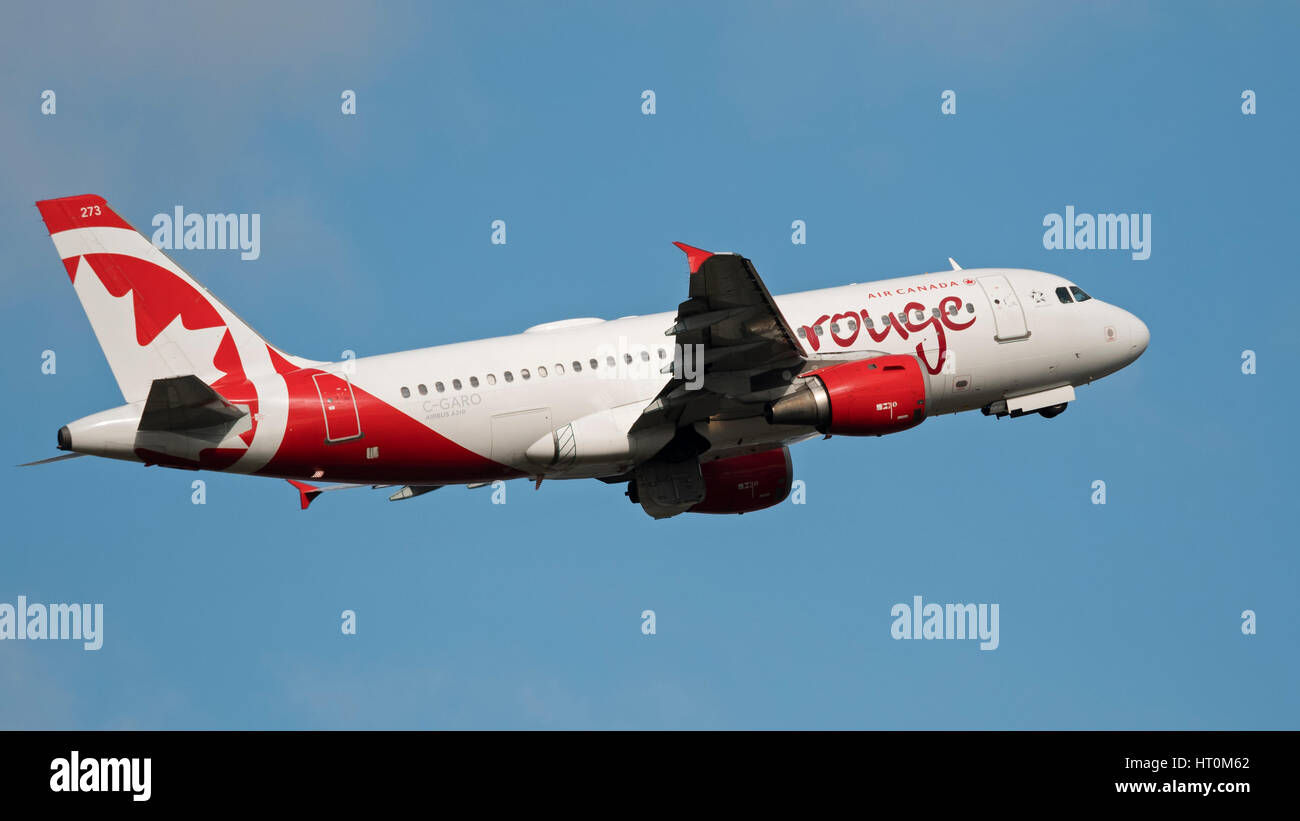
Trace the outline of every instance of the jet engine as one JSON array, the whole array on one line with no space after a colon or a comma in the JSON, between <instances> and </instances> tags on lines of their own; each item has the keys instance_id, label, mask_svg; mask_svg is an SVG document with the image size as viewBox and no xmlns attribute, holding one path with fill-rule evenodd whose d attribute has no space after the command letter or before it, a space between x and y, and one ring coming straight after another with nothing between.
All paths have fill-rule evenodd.
<instances>
[{"instance_id":1,"label":"jet engine","mask_svg":"<svg viewBox=\"0 0 1300 821\"><path fill-rule=\"evenodd\" d=\"M929 386L928 374L917 359L910 355L887 355L820 368L804 375L804 382L796 391L769 403L765 409L765 418L770 424L809 426L823 433L849 435L882 435L912 428L924 420Z\"/></svg>"}]
</instances>

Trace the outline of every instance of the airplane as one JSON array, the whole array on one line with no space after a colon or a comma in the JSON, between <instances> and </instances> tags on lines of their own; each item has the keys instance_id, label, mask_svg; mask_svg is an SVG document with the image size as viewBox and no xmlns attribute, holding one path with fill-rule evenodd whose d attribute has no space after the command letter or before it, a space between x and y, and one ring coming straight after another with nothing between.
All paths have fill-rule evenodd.
<instances>
[{"instance_id":1,"label":"airplane","mask_svg":"<svg viewBox=\"0 0 1300 821\"><path fill-rule=\"evenodd\" d=\"M1134 314L1096 299L1063 277L1039 271L1003 268L964 269L949 257L950 270L772 297L748 258L675 243L687 256L688 294L675 311L616 319L576 318L538 324L514 335L333 362L294 357L268 342L94 194L36 202L126 403L61 426L56 446L67 453L34 464L88 455L180 469L217 471L287 479L297 489L302 510L327 489L397 486L391 500L409 499L452 484L477 487L508 479L593 479L626 486L626 496L657 520L684 513L741 514L772 507L787 499L793 480L790 445L818 437L887 435L912 429L929 417L977 410L995 417L1058 416L1081 387L1134 363L1149 344L1149 330Z\"/></svg>"}]
</instances>

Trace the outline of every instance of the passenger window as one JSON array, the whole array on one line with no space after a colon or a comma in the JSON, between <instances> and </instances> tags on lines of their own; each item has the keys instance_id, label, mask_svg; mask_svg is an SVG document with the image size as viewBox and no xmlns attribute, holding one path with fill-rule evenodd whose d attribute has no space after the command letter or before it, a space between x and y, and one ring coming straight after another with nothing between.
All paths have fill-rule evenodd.
<instances>
[{"instance_id":1,"label":"passenger window","mask_svg":"<svg viewBox=\"0 0 1300 821\"><path fill-rule=\"evenodd\" d=\"M1090 296L1077 286L1070 286L1070 290L1077 302L1082 302L1091 299Z\"/></svg>"},{"instance_id":2,"label":"passenger window","mask_svg":"<svg viewBox=\"0 0 1300 821\"><path fill-rule=\"evenodd\" d=\"M606 363L608 367L615 367L616 364L614 356L606 356Z\"/></svg>"},{"instance_id":3,"label":"passenger window","mask_svg":"<svg viewBox=\"0 0 1300 821\"><path fill-rule=\"evenodd\" d=\"M513 382L513 375L511 371L506 371L503 373L503 377L506 383L510 383Z\"/></svg>"},{"instance_id":4,"label":"passenger window","mask_svg":"<svg viewBox=\"0 0 1300 821\"><path fill-rule=\"evenodd\" d=\"M418 393L423 396L423 395L427 395L427 388L425 384L418 384L417 387Z\"/></svg>"},{"instance_id":5,"label":"passenger window","mask_svg":"<svg viewBox=\"0 0 1300 821\"><path fill-rule=\"evenodd\" d=\"M891 325L892 314L885 314L881 319L882 325L887 326Z\"/></svg>"},{"instance_id":6,"label":"passenger window","mask_svg":"<svg viewBox=\"0 0 1300 821\"><path fill-rule=\"evenodd\" d=\"M935 318L939 318L940 316L940 311L938 307L936 307L932 309L932 314Z\"/></svg>"},{"instance_id":7,"label":"passenger window","mask_svg":"<svg viewBox=\"0 0 1300 821\"><path fill-rule=\"evenodd\" d=\"M957 316L959 309L956 304L950 304L948 311L949 315L953 317Z\"/></svg>"},{"instance_id":8,"label":"passenger window","mask_svg":"<svg viewBox=\"0 0 1300 821\"><path fill-rule=\"evenodd\" d=\"M410 391L408 387L403 386L400 390L402 398L410 398Z\"/></svg>"},{"instance_id":9,"label":"passenger window","mask_svg":"<svg viewBox=\"0 0 1300 821\"><path fill-rule=\"evenodd\" d=\"M922 321L924 317L923 311L916 311L915 321L918 322Z\"/></svg>"},{"instance_id":10,"label":"passenger window","mask_svg":"<svg viewBox=\"0 0 1300 821\"><path fill-rule=\"evenodd\" d=\"M557 363L553 366L557 375L564 375L564 367L561 363Z\"/></svg>"},{"instance_id":11,"label":"passenger window","mask_svg":"<svg viewBox=\"0 0 1300 821\"><path fill-rule=\"evenodd\" d=\"M667 358L667 351L663 348L658 348L658 357L662 360Z\"/></svg>"},{"instance_id":12,"label":"passenger window","mask_svg":"<svg viewBox=\"0 0 1300 821\"><path fill-rule=\"evenodd\" d=\"M544 378L548 376L547 368L544 366L538 366L537 370L539 377Z\"/></svg>"},{"instance_id":13,"label":"passenger window","mask_svg":"<svg viewBox=\"0 0 1300 821\"><path fill-rule=\"evenodd\" d=\"M597 359L593 358L589 360L589 365L592 370L598 369L598 363Z\"/></svg>"},{"instance_id":14,"label":"passenger window","mask_svg":"<svg viewBox=\"0 0 1300 821\"><path fill-rule=\"evenodd\" d=\"M850 318L848 321L848 328L850 332L856 331L858 327L858 322L854 319Z\"/></svg>"},{"instance_id":15,"label":"passenger window","mask_svg":"<svg viewBox=\"0 0 1300 821\"><path fill-rule=\"evenodd\" d=\"M820 325L814 326L814 330L817 336L821 336L824 335L823 327Z\"/></svg>"},{"instance_id":16,"label":"passenger window","mask_svg":"<svg viewBox=\"0 0 1300 821\"><path fill-rule=\"evenodd\" d=\"M435 390L440 393L445 391L445 384L439 381L435 383Z\"/></svg>"},{"instance_id":17,"label":"passenger window","mask_svg":"<svg viewBox=\"0 0 1300 821\"><path fill-rule=\"evenodd\" d=\"M625 364L632 364L633 359L630 353L625 353L624 358Z\"/></svg>"},{"instance_id":18,"label":"passenger window","mask_svg":"<svg viewBox=\"0 0 1300 821\"><path fill-rule=\"evenodd\" d=\"M582 372L582 367L581 362L576 360L571 363L573 369L575 373Z\"/></svg>"},{"instance_id":19,"label":"passenger window","mask_svg":"<svg viewBox=\"0 0 1300 821\"><path fill-rule=\"evenodd\" d=\"M457 379L453 379L452 382L453 388L458 391L462 389L462 385L461 380Z\"/></svg>"},{"instance_id":20,"label":"passenger window","mask_svg":"<svg viewBox=\"0 0 1300 821\"><path fill-rule=\"evenodd\" d=\"M497 380L494 374L490 373L486 375L486 380L488 385L495 385Z\"/></svg>"},{"instance_id":21,"label":"passenger window","mask_svg":"<svg viewBox=\"0 0 1300 821\"><path fill-rule=\"evenodd\" d=\"M864 326L869 329L874 329L874 322L869 316L864 318Z\"/></svg>"},{"instance_id":22,"label":"passenger window","mask_svg":"<svg viewBox=\"0 0 1300 821\"><path fill-rule=\"evenodd\" d=\"M832 322L830 325L830 329L832 333L837 333L841 330L838 322Z\"/></svg>"},{"instance_id":23,"label":"passenger window","mask_svg":"<svg viewBox=\"0 0 1300 821\"><path fill-rule=\"evenodd\" d=\"M475 388L479 387L479 381L476 376L472 376L469 380L471 387Z\"/></svg>"},{"instance_id":24,"label":"passenger window","mask_svg":"<svg viewBox=\"0 0 1300 821\"><path fill-rule=\"evenodd\" d=\"M1067 287L1059 287L1054 289L1059 301L1064 304L1071 304L1073 301L1070 296L1069 291Z\"/></svg>"},{"instance_id":25,"label":"passenger window","mask_svg":"<svg viewBox=\"0 0 1300 821\"><path fill-rule=\"evenodd\" d=\"M968 302L966 305L966 309L968 313L972 313L974 312L974 308L973 303Z\"/></svg>"},{"instance_id":26,"label":"passenger window","mask_svg":"<svg viewBox=\"0 0 1300 821\"><path fill-rule=\"evenodd\" d=\"M530 373L528 369L521 369L520 374L521 378L525 380L530 380Z\"/></svg>"},{"instance_id":27,"label":"passenger window","mask_svg":"<svg viewBox=\"0 0 1300 821\"><path fill-rule=\"evenodd\" d=\"M650 361L650 355L647 349L640 352L640 357L644 363Z\"/></svg>"},{"instance_id":28,"label":"passenger window","mask_svg":"<svg viewBox=\"0 0 1300 821\"><path fill-rule=\"evenodd\" d=\"M805 328L801 326L797 330L797 336L800 338L806 338L806 332Z\"/></svg>"}]
</instances>

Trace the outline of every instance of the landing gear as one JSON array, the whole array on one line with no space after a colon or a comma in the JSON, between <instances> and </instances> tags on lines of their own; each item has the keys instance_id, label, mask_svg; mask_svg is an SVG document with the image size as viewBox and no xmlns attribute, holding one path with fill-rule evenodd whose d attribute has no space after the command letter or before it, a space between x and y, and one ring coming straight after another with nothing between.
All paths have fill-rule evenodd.
<instances>
[{"instance_id":1,"label":"landing gear","mask_svg":"<svg viewBox=\"0 0 1300 821\"><path fill-rule=\"evenodd\" d=\"M1068 403L1062 403L1041 409L1037 412L1045 418L1050 419L1056 417L1066 409Z\"/></svg>"}]
</instances>

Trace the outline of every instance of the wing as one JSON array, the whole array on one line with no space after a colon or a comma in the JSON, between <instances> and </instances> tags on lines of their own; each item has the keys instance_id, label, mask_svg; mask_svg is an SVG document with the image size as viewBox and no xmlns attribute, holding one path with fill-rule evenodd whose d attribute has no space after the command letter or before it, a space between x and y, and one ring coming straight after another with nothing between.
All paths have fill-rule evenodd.
<instances>
[{"instance_id":1,"label":"wing","mask_svg":"<svg viewBox=\"0 0 1300 821\"><path fill-rule=\"evenodd\" d=\"M664 369L674 376L631 428L633 432L669 422L679 427L719 414L743 416L760 414L764 402L784 392L790 381L806 367L806 355L749 259L735 254L714 254L680 243L674 243L687 254L690 271L689 299L680 304L675 324L664 333L675 338L674 363Z\"/></svg>"},{"instance_id":2,"label":"wing","mask_svg":"<svg viewBox=\"0 0 1300 821\"><path fill-rule=\"evenodd\" d=\"M348 484L338 484L321 487L289 479L285 480L299 492L301 510L307 510L312 502L323 492L335 491L368 487L376 489L396 486L389 484L378 484L372 485L352 483ZM418 496L431 491L439 489L442 485L407 485L401 487L398 491L389 496L389 501L398 501Z\"/></svg>"}]
</instances>

